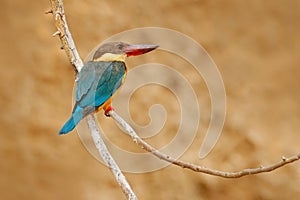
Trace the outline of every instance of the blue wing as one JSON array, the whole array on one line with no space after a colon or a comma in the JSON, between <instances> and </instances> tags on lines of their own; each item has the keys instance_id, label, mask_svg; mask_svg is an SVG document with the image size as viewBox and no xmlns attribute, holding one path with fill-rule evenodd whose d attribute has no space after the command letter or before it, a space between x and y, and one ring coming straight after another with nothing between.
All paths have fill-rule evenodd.
<instances>
[{"instance_id":1,"label":"blue wing","mask_svg":"<svg viewBox=\"0 0 300 200\"><path fill-rule=\"evenodd\" d=\"M104 104L117 90L122 84L123 79L126 71L125 64L124 62L91 62L86 63L78 75L78 79L76 91L76 105L82 107L80 108L94 109ZM90 114L89 110L86 114Z\"/></svg>"},{"instance_id":2,"label":"blue wing","mask_svg":"<svg viewBox=\"0 0 300 200\"><path fill-rule=\"evenodd\" d=\"M118 89L122 84L126 71L125 62L91 62L93 61L86 63L78 75L78 79L76 89L76 103L73 109L72 115L59 132L59 134L65 134L69 132L74 129L77 124L87 115L93 112L107 101Z\"/></svg>"}]
</instances>

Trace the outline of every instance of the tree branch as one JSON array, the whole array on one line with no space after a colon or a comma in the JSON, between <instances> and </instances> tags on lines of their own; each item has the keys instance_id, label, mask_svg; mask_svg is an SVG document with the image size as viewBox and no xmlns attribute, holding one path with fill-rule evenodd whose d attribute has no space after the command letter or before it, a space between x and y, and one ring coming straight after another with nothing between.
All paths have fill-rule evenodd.
<instances>
[{"instance_id":1,"label":"tree branch","mask_svg":"<svg viewBox=\"0 0 300 200\"><path fill-rule=\"evenodd\" d=\"M129 124L118 115L115 111L111 110L108 114L122 127L126 134L132 137L133 141L143 148L145 150L151 153L160 159L178 166L189 169L193 171L221 177L226 178L239 178L248 175L258 174L261 173L270 172L281 167L299 160L300 158L300 154L289 157L288 158L282 157L280 161L274 164L267 166L263 166L255 168L250 168L235 172L227 172L216 170L186 162L179 160L177 160L174 158L161 152L150 145L140 138Z\"/></svg>"},{"instance_id":2,"label":"tree branch","mask_svg":"<svg viewBox=\"0 0 300 200\"><path fill-rule=\"evenodd\" d=\"M53 35L54 36L58 35L60 39L62 44L61 48L65 50L69 60L73 66L74 70L75 70L76 74L82 69L83 63L77 51L73 40L67 24L64 9L62 0L50 0L51 10L45 13L52 13L57 30ZM99 153L103 160L111 170L123 192L129 200L136 200L137 198L130 186L125 177L107 149L102 139L101 134L98 127L95 119L93 115L89 115L87 118L88 125L91 132L92 137L97 149L98 149Z\"/></svg>"},{"instance_id":3,"label":"tree branch","mask_svg":"<svg viewBox=\"0 0 300 200\"><path fill-rule=\"evenodd\" d=\"M54 22L56 26L57 30L53 35L54 36L58 35L60 37L61 43L62 44L61 49L64 49L68 57L68 58L71 63L73 67L75 72L78 73L81 69L83 67L83 63L76 49L75 44L73 40L66 21L65 13L62 0L50 0L51 8L51 10L46 12L47 13L52 13L53 15Z\"/></svg>"},{"instance_id":4,"label":"tree branch","mask_svg":"<svg viewBox=\"0 0 300 200\"><path fill-rule=\"evenodd\" d=\"M131 188L125 177L115 161L112 157L107 148L102 138L98 127L94 115L88 115L87 117L87 121L90 129L92 137L97 149L106 165L109 167L115 177L116 180L122 189L124 194L126 195L127 199L133 200L137 200L137 198Z\"/></svg>"}]
</instances>

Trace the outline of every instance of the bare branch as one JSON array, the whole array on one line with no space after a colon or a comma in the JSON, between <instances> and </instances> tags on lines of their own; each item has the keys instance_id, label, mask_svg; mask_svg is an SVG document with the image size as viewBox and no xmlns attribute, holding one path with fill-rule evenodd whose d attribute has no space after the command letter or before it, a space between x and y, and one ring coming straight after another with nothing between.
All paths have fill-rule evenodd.
<instances>
[{"instance_id":1,"label":"bare branch","mask_svg":"<svg viewBox=\"0 0 300 200\"><path fill-rule=\"evenodd\" d=\"M250 168L235 172L227 172L216 170L201 166L175 159L168 155L162 153L150 145L140 138L129 124L124 120L112 109L108 114L122 127L126 134L132 137L133 141L147 151L151 153L160 159L178 166L192 170L198 172L225 178L239 178L244 176L262 173L269 172L291 163L300 160L300 154L289 157L288 158L284 157L277 163L267 166L263 166L255 168Z\"/></svg>"},{"instance_id":2,"label":"bare branch","mask_svg":"<svg viewBox=\"0 0 300 200\"><path fill-rule=\"evenodd\" d=\"M58 35L62 43L62 47L66 52L69 60L73 66L76 73L77 73L83 68L83 63L77 51L73 40L70 32L68 28L64 11L63 4L62 0L50 0L51 6L51 10L45 13L52 13L57 30L53 35L54 36ZM93 115L89 115L87 118L88 125L94 142L103 160L107 165L110 169L115 177L123 192L129 200L136 200L137 198L130 186L125 177L107 149L102 139L101 134L98 127L95 119Z\"/></svg>"},{"instance_id":3,"label":"bare branch","mask_svg":"<svg viewBox=\"0 0 300 200\"><path fill-rule=\"evenodd\" d=\"M128 182L127 182L125 177L118 166L115 161L110 154L102 138L98 127L96 123L96 119L95 119L94 115L88 115L87 117L87 121L90 129L92 137L97 149L106 165L108 166L113 173L116 179L116 180L122 189L127 198L128 199L132 200L136 200L137 198L133 192Z\"/></svg>"},{"instance_id":4,"label":"bare branch","mask_svg":"<svg viewBox=\"0 0 300 200\"><path fill-rule=\"evenodd\" d=\"M73 40L67 24L64 9L62 0L50 0L51 8L51 10L45 13L52 13L53 15L54 22L56 26L57 30L53 35L59 35L60 37L61 42L64 49L65 50L69 60L73 66L74 69L77 74L81 69L83 67L83 63L77 51Z\"/></svg>"}]
</instances>

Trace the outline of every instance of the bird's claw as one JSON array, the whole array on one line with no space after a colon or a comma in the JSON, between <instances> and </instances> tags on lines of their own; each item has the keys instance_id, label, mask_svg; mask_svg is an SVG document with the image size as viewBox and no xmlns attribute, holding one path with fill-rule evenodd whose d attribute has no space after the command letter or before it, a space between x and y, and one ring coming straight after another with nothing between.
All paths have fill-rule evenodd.
<instances>
[{"instance_id":1,"label":"bird's claw","mask_svg":"<svg viewBox=\"0 0 300 200\"><path fill-rule=\"evenodd\" d=\"M110 117L109 112L113 110L114 110L112 106L108 106L105 110L104 112L105 116Z\"/></svg>"}]
</instances>

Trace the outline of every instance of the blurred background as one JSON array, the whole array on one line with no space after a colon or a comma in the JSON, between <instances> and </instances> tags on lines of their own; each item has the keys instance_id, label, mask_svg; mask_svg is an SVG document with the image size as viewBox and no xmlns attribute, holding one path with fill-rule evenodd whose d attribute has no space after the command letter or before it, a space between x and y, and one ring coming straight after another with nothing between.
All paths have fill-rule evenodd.
<instances>
[{"instance_id":1,"label":"blurred background","mask_svg":"<svg viewBox=\"0 0 300 200\"><path fill-rule=\"evenodd\" d=\"M192 37L204 47L216 63L223 78L227 94L227 117L222 135L215 148L207 158L199 161L197 154L209 122L210 106L209 94L201 77L194 78L191 71L182 72L191 78L193 85L199 89L200 109L203 117L197 138L182 159L219 170L237 171L246 168L269 164L279 161L281 156L290 156L299 152L300 104L299 82L300 78L300 16L299 12L300 2L296 0L252 1L247 2L235 0L221 1L192 0L182 1L111 1L87 0L83 1L65 0L65 9L70 29L80 54L84 58L97 44L114 34L133 28L149 26L165 27L176 30ZM0 198L13 200L22 199L79 199L125 199L109 170L90 155L84 147L75 131L65 136L58 136L57 132L69 116L71 109L72 92L74 81L74 72L66 57L65 52L60 50L60 40L51 36L56 31L51 16L43 13L50 8L48 1L15 1L3 0L0 4L2 8L0 15L0 64L1 68L0 105L2 110L0 125L1 130L0 149ZM299 163L295 163L273 172L236 179L225 179L197 173L174 166L170 166L159 171L143 174L125 174L138 197L143 200L152 199L295 199L299 197L300 174ZM150 105L158 102L164 104L171 114L164 129L157 139L149 140L155 147L160 147L172 137L171 133L177 130L178 111L176 99L162 89L159 93L149 92L149 97L145 98L145 90L134 93L131 109L133 119L143 125L149 122L147 110ZM111 131L111 140L134 151L140 151L131 140L116 129L113 121L102 116L102 111L98 115L103 128ZM158 57L164 59L163 54L158 51L135 60L138 64Z\"/></svg>"}]
</instances>

